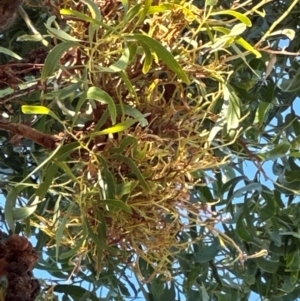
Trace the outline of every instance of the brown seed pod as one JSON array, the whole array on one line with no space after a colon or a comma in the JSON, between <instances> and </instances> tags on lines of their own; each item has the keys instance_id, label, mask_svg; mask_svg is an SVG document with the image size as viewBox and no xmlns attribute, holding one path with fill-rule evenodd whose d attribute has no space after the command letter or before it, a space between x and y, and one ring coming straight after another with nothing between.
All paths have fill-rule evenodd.
<instances>
[{"instance_id":1,"label":"brown seed pod","mask_svg":"<svg viewBox=\"0 0 300 301\"><path fill-rule=\"evenodd\" d=\"M0 0L0 17L1 15L0 22L0 32L1 32L9 28L14 22L17 15L18 9L21 4L22 4L23 0Z\"/></svg>"}]
</instances>

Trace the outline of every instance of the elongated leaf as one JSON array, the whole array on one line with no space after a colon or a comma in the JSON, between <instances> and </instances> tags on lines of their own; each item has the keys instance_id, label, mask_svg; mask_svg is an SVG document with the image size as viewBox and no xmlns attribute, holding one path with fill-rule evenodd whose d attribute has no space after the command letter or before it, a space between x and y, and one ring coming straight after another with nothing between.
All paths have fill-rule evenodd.
<instances>
[{"instance_id":1,"label":"elongated leaf","mask_svg":"<svg viewBox=\"0 0 300 301\"><path fill-rule=\"evenodd\" d=\"M40 197L36 196L31 204L28 205L24 207L18 208L13 208L13 215L15 220L21 220L25 219L35 212L36 209L39 202L39 198Z\"/></svg>"},{"instance_id":2,"label":"elongated leaf","mask_svg":"<svg viewBox=\"0 0 300 301\"><path fill-rule=\"evenodd\" d=\"M249 27L252 26L251 20L246 16L236 11L232 10L222 10L220 11L211 13L212 16L225 15L229 15L233 16L240 21Z\"/></svg>"},{"instance_id":3,"label":"elongated leaf","mask_svg":"<svg viewBox=\"0 0 300 301\"><path fill-rule=\"evenodd\" d=\"M121 71L120 74L121 77L124 83L125 83L128 90L131 94L132 95L137 99L138 98L137 95L136 91L133 86L131 82L126 73L127 72ZM141 123L142 125L142 122Z\"/></svg>"},{"instance_id":4,"label":"elongated leaf","mask_svg":"<svg viewBox=\"0 0 300 301\"><path fill-rule=\"evenodd\" d=\"M153 57L151 52L147 45L143 43L141 43L143 46L145 58L144 57L144 62L142 72L145 74L147 74L149 71L152 65L153 61Z\"/></svg>"},{"instance_id":5,"label":"elongated leaf","mask_svg":"<svg viewBox=\"0 0 300 301\"><path fill-rule=\"evenodd\" d=\"M3 47L0 46L0 53L3 53L12 57L13 57L18 60L22 60L22 57L21 57L12 51Z\"/></svg>"},{"instance_id":6,"label":"elongated leaf","mask_svg":"<svg viewBox=\"0 0 300 301\"><path fill-rule=\"evenodd\" d=\"M107 187L107 198L112 199L116 197L116 183L115 179L113 175L109 169L108 165L106 161L103 157L99 156L97 156L103 167L102 173L106 183Z\"/></svg>"},{"instance_id":7,"label":"elongated leaf","mask_svg":"<svg viewBox=\"0 0 300 301\"><path fill-rule=\"evenodd\" d=\"M229 34L229 36L235 36L233 37L241 35L246 29L246 25L244 23L240 23L235 25L234 25Z\"/></svg>"},{"instance_id":8,"label":"elongated leaf","mask_svg":"<svg viewBox=\"0 0 300 301\"><path fill-rule=\"evenodd\" d=\"M47 79L49 76L53 75L54 71L55 71L64 52L71 48L72 47L74 47L78 45L76 42L72 42L68 41L69 42L64 42L54 47L48 55L45 61L44 67L43 67L41 75L41 82L44 83Z\"/></svg>"},{"instance_id":9,"label":"elongated leaf","mask_svg":"<svg viewBox=\"0 0 300 301\"><path fill-rule=\"evenodd\" d=\"M62 293L67 294L73 298L73 300L79 300L80 297L87 293L88 293L88 299L92 300L93 301L99 301L99 299L95 294L80 286L67 284L68 285L56 285L53 290L58 293Z\"/></svg>"},{"instance_id":10,"label":"elongated leaf","mask_svg":"<svg viewBox=\"0 0 300 301\"><path fill-rule=\"evenodd\" d=\"M207 262L211 260L219 253L222 248L220 244L220 243L219 239L215 238L212 243L208 246L202 247L199 252L194 252L193 254L197 262L202 263L203 263Z\"/></svg>"},{"instance_id":11,"label":"elongated leaf","mask_svg":"<svg viewBox=\"0 0 300 301\"><path fill-rule=\"evenodd\" d=\"M290 29L286 28L288 29L279 30L271 33L267 36L270 37L276 35L283 35L287 37L291 40L293 40L295 36L295 31L292 29Z\"/></svg>"},{"instance_id":12,"label":"elongated leaf","mask_svg":"<svg viewBox=\"0 0 300 301\"><path fill-rule=\"evenodd\" d=\"M21 192L26 186L25 184L21 185L19 184L11 189L8 193L7 197L6 198L4 214L5 212L5 218L10 229L14 232L15 228L14 209L16 205L16 201Z\"/></svg>"},{"instance_id":13,"label":"elongated leaf","mask_svg":"<svg viewBox=\"0 0 300 301\"><path fill-rule=\"evenodd\" d=\"M289 150L290 150L291 146L289 143L280 143L271 150L267 152L261 153L260 156L266 160L275 160L281 158L286 155Z\"/></svg>"},{"instance_id":14,"label":"elongated leaf","mask_svg":"<svg viewBox=\"0 0 300 301\"><path fill-rule=\"evenodd\" d=\"M132 146L136 147L138 145L138 141L135 137L129 136L128 136L124 139L123 139L119 147L114 149L113 148L113 153L119 153L119 154L123 153L126 147L128 146Z\"/></svg>"},{"instance_id":15,"label":"elongated leaf","mask_svg":"<svg viewBox=\"0 0 300 301\"><path fill-rule=\"evenodd\" d=\"M59 248L61 244L61 239L63 238L64 232L66 226L69 221L69 218L72 212L75 205L72 203L69 207L60 224L56 232L55 240L56 244L56 260L58 260L59 256Z\"/></svg>"},{"instance_id":16,"label":"elongated leaf","mask_svg":"<svg viewBox=\"0 0 300 301\"><path fill-rule=\"evenodd\" d=\"M62 41L67 41L80 42L80 40L76 38L73 37L67 33L63 30L61 29L57 29L50 26L47 21L47 23L45 25L49 33L50 33L55 37Z\"/></svg>"},{"instance_id":17,"label":"elongated leaf","mask_svg":"<svg viewBox=\"0 0 300 301\"><path fill-rule=\"evenodd\" d=\"M230 198L230 200L232 200L236 198L242 197L245 193L255 191L259 193L262 191L262 185L259 183L250 183L250 184L243 186L245 187L240 188L233 193Z\"/></svg>"},{"instance_id":18,"label":"elongated leaf","mask_svg":"<svg viewBox=\"0 0 300 301\"><path fill-rule=\"evenodd\" d=\"M63 15L72 15L77 17L78 19L89 22L90 23L99 26L101 26L109 31L107 34L108 34L111 32L116 32L114 28L110 26L109 26L103 22L92 18L83 13L80 12L75 10L65 9L61 9L60 12Z\"/></svg>"},{"instance_id":19,"label":"elongated leaf","mask_svg":"<svg viewBox=\"0 0 300 301\"><path fill-rule=\"evenodd\" d=\"M106 199L105 201L104 199L104 204L107 205L110 210L121 210L125 211L129 213L132 213L132 209L124 202L120 200L114 199Z\"/></svg>"},{"instance_id":20,"label":"elongated leaf","mask_svg":"<svg viewBox=\"0 0 300 301\"><path fill-rule=\"evenodd\" d=\"M264 271L271 273L275 273L281 264L277 261L268 260L262 257L258 257L260 258L256 258L255 261L259 267L260 268Z\"/></svg>"},{"instance_id":21,"label":"elongated leaf","mask_svg":"<svg viewBox=\"0 0 300 301\"><path fill-rule=\"evenodd\" d=\"M51 164L49 168L47 170L46 168L46 173L42 182L36 192L36 196L37 195L41 198L39 199L43 199L48 191L49 188L52 183L52 182L56 175L59 167L55 164Z\"/></svg>"},{"instance_id":22,"label":"elongated leaf","mask_svg":"<svg viewBox=\"0 0 300 301\"><path fill-rule=\"evenodd\" d=\"M246 224L244 220L244 217L241 215L238 220L237 223L236 227L236 231L240 238L245 241L248 242L250 242L252 239L252 235L248 229Z\"/></svg>"},{"instance_id":23,"label":"elongated leaf","mask_svg":"<svg viewBox=\"0 0 300 301\"><path fill-rule=\"evenodd\" d=\"M142 127L144 127L148 125L149 124L147 119L144 117L146 117L152 114L150 113L142 114L141 112L134 108L124 104L123 109L126 115L130 116L136 119L138 119ZM117 112L120 113L122 112L122 107L119 105L117 105Z\"/></svg>"},{"instance_id":24,"label":"elongated leaf","mask_svg":"<svg viewBox=\"0 0 300 301\"><path fill-rule=\"evenodd\" d=\"M135 119L128 119L121 123L119 123L115 125L112 127L105 129L101 131L97 131L90 134L89 137L93 138L94 137L102 135L114 134L115 133L121 132L129 128L134 124L138 122L139 122L139 118Z\"/></svg>"},{"instance_id":25,"label":"elongated leaf","mask_svg":"<svg viewBox=\"0 0 300 301\"><path fill-rule=\"evenodd\" d=\"M271 104L267 102L260 102L258 108L256 112L255 119L254 123L259 123L260 126L262 126L265 121L268 112L271 107Z\"/></svg>"},{"instance_id":26,"label":"elongated leaf","mask_svg":"<svg viewBox=\"0 0 300 301\"><path fill-rule=\"evenodd\" d=\"M116 154L112 155L113 158L125 163L126 164L129 166L132 172L133 173L134 173L146 191L150 191L150 188L148 184L144 178L142 174L134 162L129 158L119 154Z\"/></svg>"},{"instance_id":27,"label":"elongated leaf","mask_svg":"<svg viewBox=\"0 0 300 301\"><path fill-rule=\"evenodd\" d=\"M86 97L89 99L93 99L100 102L105 103L108 105L108 109L112 120L112 123L115 124L116 122L116 114L117 116L116 108L115 104L113 100L108 93L96 87L90 87L87 92Z\"/></svg>"},{"instance_id":28,"label":"elongated leaf","mask_svg":"<svg viewBox=\"0 0 300 301\"><path fill-rule=\"evenodd\" d=\"M102 21L102 18L101 13L98 6L97 5L94 1L90 0L81 0L86 3L89 8L90 11L93 19L100 21Z\"/></svg>"},{"instance_id":29,"label":"elongated leaf","mask_svg":"<svg viewBox=\"0 0 300 301\"><path fill-rule=\"evenodd\" d=\"M128 66L129 62L130 55L130 51L125 42L125 46L124 51L122 55L119 59L118 61L117 61L113 64L107 67L103 67L99 66L96 68L100 71L110 73L114 73L122 71L125 71Z\"/></svg>"},{"instance_id":30,"label":"elongated leaf","mask_svg":"<svg viewBox=\"0 0 300 301\"><path fill-rule=\"evenodd\" d=\"M286 92L290 92L299 91L300 89L300 84L299 86L300 78L300 68L295 75L291 78L287 79L283 78L281 83L280 86L281 89Z\"/></svg>"},{"instance_id":31,"label":"elongated leaf","mask_svg":"<svg viewBox=\"0 0 300 301\"><path fill-rule=\"evenodd\" d=\"M236 39L236 43L243 47L245 49L252 52L256 57L257 58L258 58L262 57L261 53L258 51L245 40L243 38L239 37Z\"/></svg>"},{"instance_id":32,"label":"elongated leaf","mask_svg":"<svg viewBox=\"0 0 300 301\"><path fill-rule=\"evenodd\" d=\"M228 105L226 115L227 126L228 130L233 129L237 129L239 125L240 115L240 106L239 99L235 93L234 89L228 85L224 88L224 99L228 101Z\"/></svg>"},{"instance_id":33,"label":"elongated leaf","mask_svg":"<svg viewBox=\"0 0 300 301\"><path fill-rule=\"evenodd\" d=\"M57 115L48 108L44 106L38 106L22 105L22 112L25 114L30 114L45 115L49 115L58 121L61 122L61 121Z\"/></svg>"},{"instance_id":34,"label":"elongated leaf","mask_svg":"<svg viewBox=\"0 0 300 301\"><path fill-rule=\"evenodd\" d=\"M80 89L82 85L82 83L83 82L79 81L78 82L71 84L64 88L58 90L54 90L49 93L48 92L45 96L44 94L44 99L51 99L51 100L56 97L57 97L61 100L63 100L69 97L73 98L72 99L76 98L81 91ZM84 80L84 78L81 79Z\"/></svg>"},{"instance_id":35,"label":"elongated leaf","mask_svg":"<svg viewBox=\"0 0 300 301\"><path fill-rule=\"evenodd\" d=\"M188 77L186 73L185 73L180 65L170 52L163 46L157 41L150 37L142 34L135 34L131 35L128 35L126 39L131 40L133 39L141 42L151 48L156 54L173 72L177 74L177 75L184 83L189 84L190 82Z\"/></svg>"},{"instance_id":36,"label":"elongated leaf","mask_svg":"<svg viewBox=\"0 0 300 301\"><path fill-rule=\"evenodd\" d=\"M55 164L63 170L64 170L69 177L71 179L75 182L79 181L78 180L78 179L74 174L70 168L69 165L64 162L56 162Z\"/></svg>"}]
</instances>

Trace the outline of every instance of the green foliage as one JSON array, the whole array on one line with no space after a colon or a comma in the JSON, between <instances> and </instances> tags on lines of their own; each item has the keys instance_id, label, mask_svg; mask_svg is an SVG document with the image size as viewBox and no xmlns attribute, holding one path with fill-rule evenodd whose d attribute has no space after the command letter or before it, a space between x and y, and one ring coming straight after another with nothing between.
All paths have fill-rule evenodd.
<instances>
[{"instance_id":1,"label":"green foliage","mask_svg":"<svg viewBox=\"0 0 300 301\"><path fill-rule=\"evenodd\" d=\"M69 0L52 2L31 0L24 4L28 19L40 34L25 31L20 19L0 37L0 109L10 117L0 120L2 151L0 158L2 190L5 195L5 227L13 232L22 232L37 239L37 250L44 253L36 267L58 278L53 286L45 280L41 300L57 298L57 294L63 294L62 300L119 300L142 297L146 300L210 300L248 300L254 291L263 300L295 300L299 294L299 220L299 135L298 64L299 34L298 1L193 1L75 1ZM60 283L69 278L70 284ZM289 44L282 50L282 42Z\"/></svg>"}]
</instances>

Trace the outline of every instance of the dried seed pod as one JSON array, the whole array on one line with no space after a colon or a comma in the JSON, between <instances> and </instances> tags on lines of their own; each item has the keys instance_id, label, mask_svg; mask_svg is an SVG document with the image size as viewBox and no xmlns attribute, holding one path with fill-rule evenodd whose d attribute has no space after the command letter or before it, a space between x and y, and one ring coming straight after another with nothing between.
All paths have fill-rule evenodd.
<instances>
[{"instance_id":1,"label":"dried seed pod","mask_svg":"<svg viewBox=\"0 0 300 301\"><path fill-rule=\"evenodd\" d=\"M16 18L19 6L22 4L23 0L0 0L0 17L1 15L0 22L0 32L1 32L9 28L14 22Z\"/></svg>"}]
</instances>

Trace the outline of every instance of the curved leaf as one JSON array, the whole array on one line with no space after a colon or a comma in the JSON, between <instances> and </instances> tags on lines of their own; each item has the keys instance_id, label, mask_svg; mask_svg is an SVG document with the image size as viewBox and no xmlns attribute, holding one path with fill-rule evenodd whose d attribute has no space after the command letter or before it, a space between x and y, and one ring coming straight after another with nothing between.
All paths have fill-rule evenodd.
<instances>
[{"instance_id":1,"label":"curved leaf","mask_svg":"<svg viewBox=\"0 0 300 301\"><path fill-rule=\"evenodd\" d=\"M150 37L142 34L133 34L127 36L127 39L130 40L134 39L143 43L142 45L146 45L153 50L156 54L173 72L177 74L177 76L185 83L189 85L190 81L187 75L183 70L179 63L167 49L157 41Z\"/></svg>"},{"instance_id":2,"label":"curved leaf","mask_svg":"<svg viewBox=\"0 0 300 301\"><path fill-rule=\"evenodd\" d=\"M64 52L68 50L72 47L76 47L79 43L67 41L69 42L64 42L60 44L59 44L52 49L48 55L45 61L44 67L43 67L41 75L41 82L43 83L47 80L49 76L53 75L53 74L57 67Z\"/></svg>"}]
</instances>

